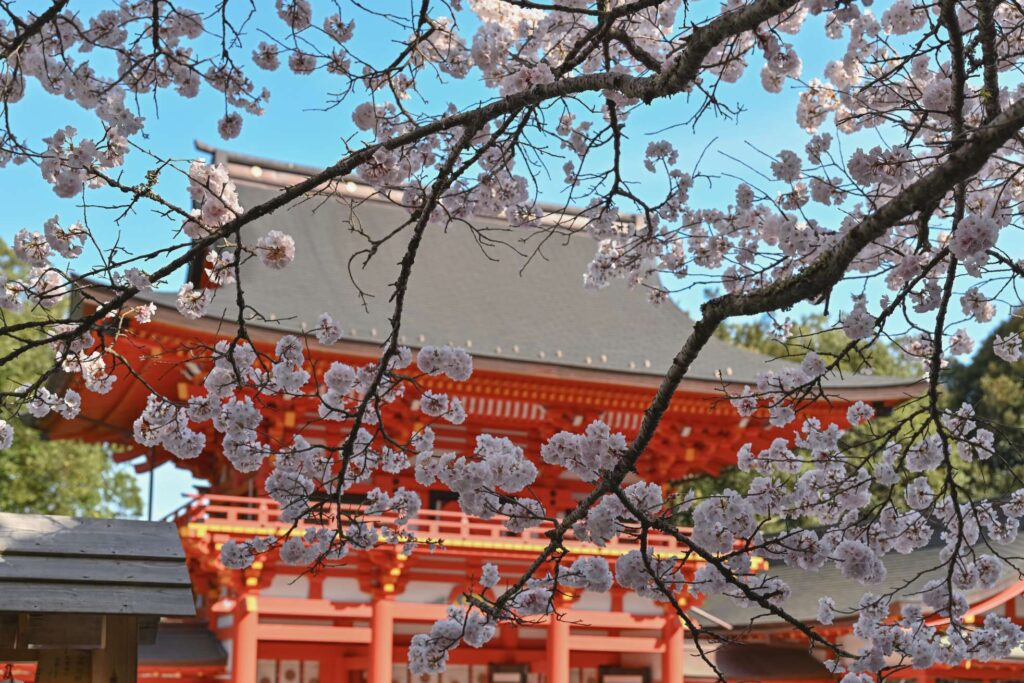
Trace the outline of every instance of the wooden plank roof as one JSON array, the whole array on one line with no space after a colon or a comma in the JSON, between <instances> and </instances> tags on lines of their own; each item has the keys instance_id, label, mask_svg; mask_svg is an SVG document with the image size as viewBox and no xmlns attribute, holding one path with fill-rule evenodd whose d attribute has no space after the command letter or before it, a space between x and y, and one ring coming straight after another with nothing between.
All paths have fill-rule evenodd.
<instances>
[{"instance_id":1,"label":"wooden plank roof","mask_svg":"<svg viewBox=\"0 0 1024 683\"><path fill-rule=\"evenodd\" d=\"M59 516L0 513L0 612L35 612L186 616L194 615L194 604L184 553L176 527L170 523L107 519L83 519Z\"/></svg>"}]
</instances>

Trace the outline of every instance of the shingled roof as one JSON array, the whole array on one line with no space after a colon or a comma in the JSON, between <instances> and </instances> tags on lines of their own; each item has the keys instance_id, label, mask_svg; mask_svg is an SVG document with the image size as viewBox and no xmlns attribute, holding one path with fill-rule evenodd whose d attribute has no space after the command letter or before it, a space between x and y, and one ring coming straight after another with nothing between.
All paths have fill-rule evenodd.
<instances>
[{"instance_id":1,"label":"shingled roof","mask_svg":"<svg viewBox=\"0 0 1024 683\"><path fill-rule=\"evenodd\" d=\"M402 322L402 341L412 346L449 343L467 347L476 356L644 375L662 375L694 326L690 317L672 301L652 306L644 292L617 281L599 292L582 287L582 276L597 247L587 234L553 234L544 242L530 231L510 229L504 220L474 219L473 227L460 222L429 228L416 260ZM388 333L393 305L389 298L408 239L408 230L383 243L367 268L355 256L367 248L366 235L379 238L393 230L409 217L405 210L379 198L365 199L366 188L351 182L341 184L337 195L298 202L244 227L244 239L251 243L274 228L294 237L297 257L285 272L272 271L253 258L241 268L246 302L268 320L253 318L250 324L292 332L313 324L326 311L342 325L349 340L380 344ZM243 207L252 207L275 196L282 186L316 170L201 147L231 169ZM750 383L760 371L783 364L713 338L687 375L690 379L721 383ZM914 383L904 378L859 375L829 380L837 388L900 388ZM211 317L236 315L234 286L220 290L208 312ZM171 306L172 296L156 294L156 301ZM699 293L681 295L698 299Z\"/></svg>"},{"instance_id":2,"label":"shingled roof","mask_svg":"<svg viewBox=\"0 0 1024 683\"><path fill-rule=\"evenodd\" d=\"M184 553L176 527L170 523L104 519L83 519L59 516L0 513L0 612L71 613L153 616L193 616L194 604Z\"/></svg>"},{"instance_id":3,"label":"shingled roof","mask_svg":"<svg viewBox=\"0 0 1024 683\"><path fill-rule=\"evenodd\" d=\"M226 665L227 654L222 644L210 630L207 624L189 621L177 623L161 623L154 642L141 644L139 650L139 661L141 665L166 667L207 666L214 667Z\"/></svg>"}]
</instances>

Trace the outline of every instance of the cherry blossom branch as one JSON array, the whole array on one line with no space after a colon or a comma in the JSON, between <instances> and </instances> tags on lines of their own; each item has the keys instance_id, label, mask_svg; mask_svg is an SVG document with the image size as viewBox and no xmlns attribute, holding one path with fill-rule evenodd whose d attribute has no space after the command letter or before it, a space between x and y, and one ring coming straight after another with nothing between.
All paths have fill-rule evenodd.
<instances>
[{"instance_id":1,"label":"cherry blossom branch","mask_svg":"<svg viewBox=\"0 0 1024 683\"><path fill-rule=\"evenodd\" d=\"M62 10L69 4L70 0L55 0L45 11L28 23L20 20L13 14L10 15L20 30L13 39L0 50L0 59L6 60L16 53L25 42L37 35L49 24L54 21Z\"/></svg>"}]
</instances>

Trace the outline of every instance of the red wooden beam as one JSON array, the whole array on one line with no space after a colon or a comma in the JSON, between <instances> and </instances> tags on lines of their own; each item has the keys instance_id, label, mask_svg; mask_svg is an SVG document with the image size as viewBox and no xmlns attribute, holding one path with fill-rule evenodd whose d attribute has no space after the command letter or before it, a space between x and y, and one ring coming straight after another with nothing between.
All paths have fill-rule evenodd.
<instances>
[{"instance_id":1,"label":"red wooden beam","mask_svg":"<svg viewBox=\"0 0 1024 683\"><path fill-rule=\"evenodd\" d=\"M323 599L287 598L260 596L259 607L261 615L309 618L368 620L372 613L372 606L368 603L338 603ZM573 628L588 629L599 629L614 628L628 630L656 630L664 627L665 617L652 615L644 616L625 613L568 609L563 618L572 624ZM393 609L396 621L431 622L445 618L447 606L443 605L396 601Z\"/></svg>"},{"instance_id":2,"label":"red wooden beam","mask_svg":"<svg viewBox=\"0 0 1024 683\"><path fill-rule=\"evenodd\" d=\"M323 599L284 598L261 596L259 605L261 614L273 616L312 617L339 619L368 620L371 616L372 608L370 604L348 604L336 603Z\"/></svg>"},{"instance_id":3,"label":"red wooden beam","mask_svg":"<svg viewBox=\"0 0 1024 683\"><path fill-rule=\"evenodd\" d=\"M971 606L965 614L965 617L975 617L991 610L1023 594L1024 594L1024 580L1019 580L996 594ZM933 626L945 625L949 623L949 617L944 617L937 616L926 619L926 624Z\"/></svg>"},{"instance_id":4,"label":"red wooden beam","mask_svg":"<svg viewBox=\"0 0 1024 683\"><path fill-rule=\"evenodd\" d=\"M260 623L258 629L259 640L316 643L343 643L370 644L370 628L362 627L330 626L312 625Z\"/></svg>"},{"instance_id":5,"label":"red wooden beam","mask_svg":"<svg viewBox=\"0 0 1024 683\"><path fill-rule=\"evenodd\" d=\"M653 637L598 636L588 635L571 635L569 639L570 649L574 651L634 653L659 653L662 649L659 638Z\"/></svg>"},{"instance_id":6,"label":"red wooden beam","mask_svg":"<svg viewBox=\"0 0 1024 683\"><path fill-rule=\"evenodd\" d=\"M624 612L605 612L569 609L566 615L565 619L573 624L574 628L608 628L650 630L660 630L665 625L665 616L646 616L634 615Z\"/></svg>"}]
</instances>

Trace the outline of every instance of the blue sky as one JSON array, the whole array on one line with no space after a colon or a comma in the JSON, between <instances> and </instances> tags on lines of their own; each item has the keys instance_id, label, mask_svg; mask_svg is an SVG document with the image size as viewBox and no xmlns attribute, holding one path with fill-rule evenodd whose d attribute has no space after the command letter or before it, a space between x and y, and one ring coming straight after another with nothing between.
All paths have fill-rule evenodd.
<instances>
[{"instance_id":1,"label":"blue sky","mask_svg":"<svg viewBox=\"0 0 1024 683\"><path fill-rule=\"evenodd\" d=\"M282 69L273 74L255 71L257 88L265 86L273 93L264 117L246 116L242 136L229 142L219 141L215 124L225 111L219 94L206 88L197 99L184 99L172 93L161 93L156 105L149 99L139 103L147 122L144 144L156 154L184 161L197 156L193 140L200 139L234 151L315 166L330 164L345 152L342 140L357 134L350 115L358 98L324 111L327 94L339 88L338 79L322 71L308 77L295 76ZM718 94L727 105L740 104L745 110L736 119L720 118L709 112L694 128L677 125L688 118L695 105L681 96L664 105L635 113L628 128L630 150L626 168L644 191L660 194L664 186L642 168L642 149L651 141L666 138L675 144L688 171L702 154L701 170L709 175L728 174L757 178L747 167L729 157L742 159L767 173L768 162L754 147L772 154L786 148L802 150L807 135L794 122L798 91L795 84L780 94L768 94L760 87L759 64L750 68L738 84L723 87ZM21 227L39 230L44 220L58 212L66 222L82 218L82 199L62 200L54 196L33 165L28 164L0 169L0 195L8 199L0 226L0 236L7 240ZM33 86L25 100L12 109L11 122L21 136L35 143L67 124L79 125L81 136L96 135L98 128L91 118L72 103L52 98ZM127 250L140 252L167 242L176 226L144 208L116 225L106 213L88 210L91 227L102 245L117 239ZM827 61L840 57L846 41L831 41L823 36L820 18L808 20L805 33L793 39L804 62L804 79L820 76ZM425 85L420 93L428 101L416 106L437 111L451 99L464 108L490 95L471 78L464 82ZM383 62L393 54L388 41L395 34L379 22L358 16L356 36L349 45L353 52ZM154 507L157 517L180 505L192 482L183 472L165 464L157 473ZM701 183L691 194L694 205L723 207L732 201L736 181L723 177L711 187ZM165 173L157 189L172 201L188 204L184 178ZM141 152L133 151L124 170L127 183L137 183L150 162ZM542 198L556 201L561 197L560 162L551 165L551 183L540 187ZM702 301L701 291L691 291L677 298L680 305L693 313ZM163 286L176 289L184 275L178 274ZM148 482L145 476L139 482L145 493ZM89 192L87 201L102 199ZM253 32L250 47L260 38Z\"/></svg>"}]
</instances>

